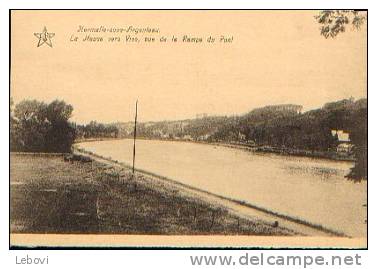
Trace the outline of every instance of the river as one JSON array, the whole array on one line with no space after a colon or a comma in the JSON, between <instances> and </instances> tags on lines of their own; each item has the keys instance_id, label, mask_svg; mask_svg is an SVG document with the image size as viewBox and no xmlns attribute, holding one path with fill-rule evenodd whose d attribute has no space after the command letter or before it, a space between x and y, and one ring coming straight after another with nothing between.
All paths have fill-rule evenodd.
<instances>
[{"instance_id":1,"label":"river","mask_svg":"<svg viewBox=\"0 0 377 269\"><path fill-rule=\"evenodd\" d=\"M302 219L356 237L366 237L367 229L365 222L367 211L365 205L367 201L367 182L355 183L344 178L354 163L304 157L284 156L267 153L258 153L218 146L186 142L159 141L153 140L136 140L136 168L146 170L216 194L243 201L283 214ZM81 142L79 147L105 157L132 165L133 139Z\"/></svg>"}]
</instances>

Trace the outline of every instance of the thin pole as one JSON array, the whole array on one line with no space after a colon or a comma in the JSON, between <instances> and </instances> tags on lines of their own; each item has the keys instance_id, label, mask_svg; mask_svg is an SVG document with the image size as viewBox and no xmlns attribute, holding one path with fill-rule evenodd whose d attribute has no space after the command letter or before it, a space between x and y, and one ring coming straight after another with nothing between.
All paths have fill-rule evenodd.
<instances>
[{"instance_id":1,"label":"thin pole","mask_svg":"<svg viewBox=\"0 0 377 269\"><path fill-rule=\"evenodd\" d=\"M132 172L134 176L135 165L135 161L136 147L136 135L137 119L137 111L138 105L138 101L137 99L136 104L135 116L134 129L134 135L133 152L133 161Z\"/></svg>"}]
</instances>

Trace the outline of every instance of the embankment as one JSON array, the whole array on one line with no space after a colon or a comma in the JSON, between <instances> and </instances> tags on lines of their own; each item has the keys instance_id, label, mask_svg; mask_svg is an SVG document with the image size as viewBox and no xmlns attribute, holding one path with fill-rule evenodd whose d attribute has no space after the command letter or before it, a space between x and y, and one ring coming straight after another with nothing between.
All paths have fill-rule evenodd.
<instances>
[{"instance_id":1,"label":"embankment","mask_svg":"<svg viewBox=\"0 0 377 269\"><path fill-rule=\"evenodd\" d=\"M11 233L92 234L142 234L167 235L297 235L296 231L277 225L273 222L265 221L255 217L245 217L235 214L222 204L204 199L174 184L168 184L164 181L157 181L150 174L139 172L132 176L130 170L114 161L110 163L103 159L85 154L70 155L54 154L23 154L11 153L10 160L10 174L11 206L10 210L11 228Z\"/></svg>"},{"instance_id":2,"label":"embankment","mask_svg":"<svg viewBox=\"0 0 377 269\"><path fill-rule=\"evenodd\" d=\"M141 169L134 169L139 173L147 177L151 177L157 181L168 182L174 186L179 187L186 192L192 192L204 198L204 199L213 198L219 203L226 204L231 207L235 205L243 208L244 209L251 209L255 215L257 215L262 219L274 220L272 222L284 223L285 227L289 227L295 230L299 229L301 233L314 235L319 234L325 235L346 236L344 233L325 227L321 225L304 220L294 216L285 215L270 209L265 208L258 205L255 205L249 202L239 200L206 191L180 182L174 179L159 175L152 172ZM130 169L132 168L128 164L100 156L85 150L76 148L76 151L96 159L99 160L103 160L111 164Z\"/></svg>"}]
</instances>

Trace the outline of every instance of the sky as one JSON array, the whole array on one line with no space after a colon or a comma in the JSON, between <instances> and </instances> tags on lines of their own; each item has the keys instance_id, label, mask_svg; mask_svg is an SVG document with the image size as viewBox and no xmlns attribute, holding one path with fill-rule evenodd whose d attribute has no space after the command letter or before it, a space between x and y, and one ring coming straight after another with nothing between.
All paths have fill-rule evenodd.
<instances>
[{"instance_id":1,"label":"sky","mask_svg":"<svg viewBox=\"0 0 377 269\"><path fill-rule=\"evenodd\" d=\"M292 103L302 105L307 110L320 107L327 102L353 97L357 99L367 97L367 67L366 26L356 31L351 27L334 39L326 39L320 35L319 26L314 17L319 11L12 11L11 54L11 95L16 104L23 99L35 99L48 102L59 98L74 106L72 121L84 123L94 120L105 122L129 121L133 119L135 100L139 100L139 121L173 120L192 118L201 113L212 115L228 115L243 114L255 108L268 105ZM146 44L142 42L137 44L121 42L116 44L77 42L70 41L72 35L83 38L86 34L76 32L80 24L86 27L129 27L153 27L159 29L159 33L150 35L157 37L166 36L170 40L173 35L180 39L184 35L206 38L210 35L218 40L221 35L234 38L231 43L207 43L199 44L176 42ZM42 32L44 26L55 36L51 38L52 48L44 44L37 48L38 38L33 34ZM141 39L146 35L138 34Z\"/></svg>"}]
</instances>

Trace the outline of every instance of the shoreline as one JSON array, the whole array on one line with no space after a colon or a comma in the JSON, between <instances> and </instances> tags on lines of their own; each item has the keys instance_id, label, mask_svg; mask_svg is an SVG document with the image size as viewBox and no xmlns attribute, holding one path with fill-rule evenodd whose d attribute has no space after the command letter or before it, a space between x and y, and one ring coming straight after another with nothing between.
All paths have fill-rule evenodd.
<instances>
[{"instance_id":1,"label":"shoreline","mask_svg":"<svg viewBox=\"0 0 377 269\"><path fill-rule=\"evenodd\" d=\"M304 234L255 216L247 216L239 214L220 203L197 195L193 192L188 192L180 186L166 181L160 181L145 173L138 172L133 175L127 167L85 154L23 154L11 153L11 176L10 180L11 202L11 234L37 234L41 233L52 234L98 234L159 235L240 235L287 236L299 236Z\"/></svg>"},{"instance_id":2,"label":"shoreline","mask_svg":"<svg viewBox=\"0 0 377 269\"><path fill-rule=\"evenodd\" d=\"M294 228L297 230L305 231L304 234L320 234L328 236L350 237L342 232L329 228L325 227L320 224L310 222L297 217L293 217L288 215L282 214L266 208L243 201L227 197L206 191L196 187L182 183L174 179L159 175L155 173L141 169L135 168L135 171L147 177L153 178L151 179L169 183L170 184L181 187L185 192L192 192L196 195L198 195L204 199L211 198L218 203L225 204L233 209L237 208L238 214L250 210L255 214L262 218L270 220L278 220L279 224L282 223L288 228L296 227ZM101 160L106 162L111 165L123 167L132 170L131 166L113 159L105 157L83 149L75 148L76 153L96 160Z\"/></svg>"},{"instance_id":3,"label":"shoreline","mask_svg":"<svg viewBox=\"0 0 377 269\"><path fill-rule=\"evenodd\" d=\"M333 161L350 162L355 163L355 157L335 155L334 152L312 151L295 149L282 148L278 148L269 146L253 146L240 143L211 142L204 141L186 140L167 139L149 138L141 137L136 139L139 140L161 141L172 142L190 143L206 145L218 146L241 150L250 152L271 154L283 156L302 157L328 160ZM134 138L99 138L81 139L75 140L74 145L80 143L117 140L132 139Z\"/></svg>"}]
</instances>

